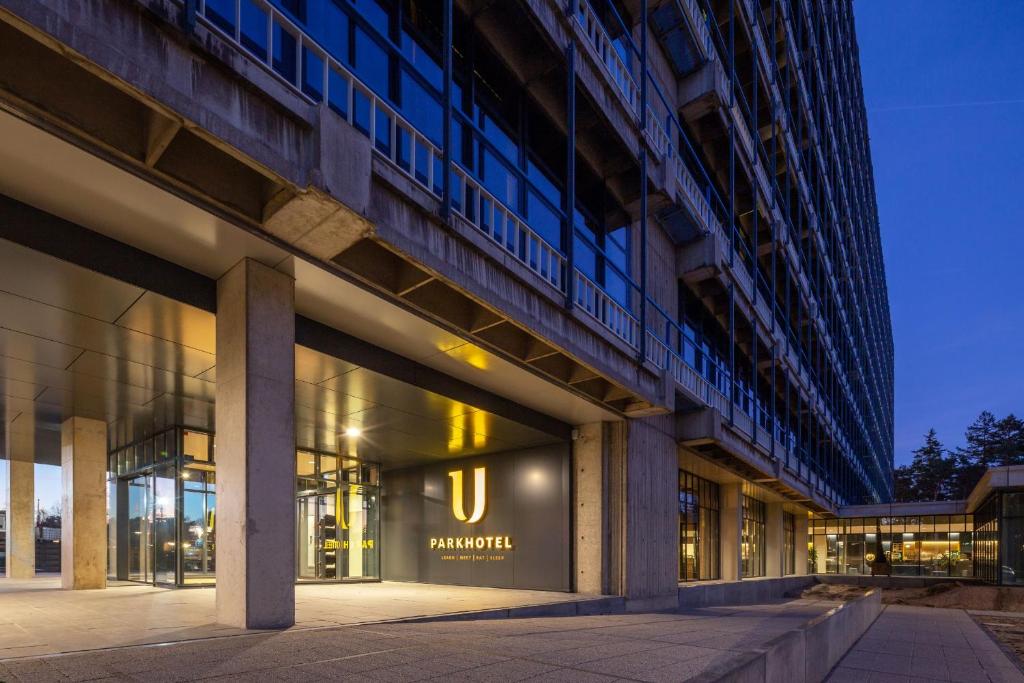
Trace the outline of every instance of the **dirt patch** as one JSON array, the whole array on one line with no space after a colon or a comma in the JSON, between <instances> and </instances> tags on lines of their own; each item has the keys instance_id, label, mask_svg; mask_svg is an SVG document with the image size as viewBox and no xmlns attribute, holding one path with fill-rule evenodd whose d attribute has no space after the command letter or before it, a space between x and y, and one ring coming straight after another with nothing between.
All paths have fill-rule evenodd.
<instances>
[{"instance_id":1,"label":"dirt patch","mask_svg":"<svg viewBox=\"0 0 1024 683\"><path fill-rule=\"evenodd\" d=\"M1018 662L1024 662L1024 617L1006 616L974 615L974 619L999 640L1003 646L1017 657Z\"/></svg>"},{"instance_id":2,"label":"dirt patch","mask_svg":"<svg viewBox=\"0 0 1024 683\"><path fill-rule=\"evenodd\" d=\"M866 594L870 589L866 587L852 585L838 584L815 584L815 585L802 591L799 596L803 598L821 600L828 600L840 602L845 602L859 598Z\"/></svg>"},{"instance_id":3,"label":"dirt patch","mask_svg":"<svg viewBox=\"0 0 1024 683\"><path fill-rule=\"evenodd\" d=\"M975 610L1010 611L1024 611L1024 592L1018 588L972 585L955 582L933 584L923 588L885 588L882 593L882 604L892 604Z\"/></svg>"}]
</instances>

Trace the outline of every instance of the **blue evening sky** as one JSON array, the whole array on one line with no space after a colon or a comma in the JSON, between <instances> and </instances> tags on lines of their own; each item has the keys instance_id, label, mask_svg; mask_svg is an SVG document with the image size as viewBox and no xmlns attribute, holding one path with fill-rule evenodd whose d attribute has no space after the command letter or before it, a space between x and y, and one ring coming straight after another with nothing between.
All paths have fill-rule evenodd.
<instances>
[{"instance_id":1,"label":"blue evening sky","mask_svg":"<svg viewBox=\"0 0 1024 683\"><path fill-rule=\"evenodd\" d=\"M985 408L1000 417L1008 413L1024 414L1024 133L1024 2L970 0L857 0L854 4L896 347L895 451L897 464L907 463L931 426L947 447L962 445L964 428Z\"/></svg>"}]
</instances>

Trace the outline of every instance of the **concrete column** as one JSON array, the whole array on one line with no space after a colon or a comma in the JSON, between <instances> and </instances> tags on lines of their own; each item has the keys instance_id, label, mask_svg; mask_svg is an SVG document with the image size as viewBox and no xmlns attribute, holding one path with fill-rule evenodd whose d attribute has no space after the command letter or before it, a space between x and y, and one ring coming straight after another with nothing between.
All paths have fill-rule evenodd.
<instances>
[{"instance_id":1,"label":"concrete column","mask_svg":"<svg viewBox=\"0 0 1024 683\"><path fill-rule=\"evenodd\" d=\"M607 572L608 568L606 556L606 523L607 489L605 483L606 455L605 423L592 423L578 427L573 443L574 491L575 569L575 590L581 593L600 594L609 593Z\"/></svg>"},{"instance_id":2,"label":"concrete column","mask_svg":"<svg viewBox=\"0 0 1024 683\"><path fill-rule=\"evenodd\" d=\"M779 577L783 576L784 533L783 528L783 503L768 503L766 507L766 522L765 531L766 577Z\"/></svg>"},{"instance_id":3,"label":"concrete column","mask_svg":"<svg viewBox=\"0 0 1024 683\"><path fill-rule=\"evenodd\" d=\"M628 610L667 609L678 607L678 567L679 545L678 504L678 448L675 440L672 416L660 416L619 422L610 434L608 455L609 547L610 576L613 592L626 596Z\"/></svg>"},{"instance_id":4,"label":"concrete column","mask_svg":"<svg viewBox=\"0 0 1024 683\"><path fill-rule=\"evenodd\" d=\"M741 549L742 535L742 483L731 483L720 485L720 541L721 579L725 581L735 581L741 579L742 562Z\"/></svg>"},{"instance_id":5,"label":"concrete column","mask_svg":"<svg viewBox=\"0 0 1024 683\"><path fill-rule=\"evenodd\" d=\"M807 575L808 562L809 522L806 512L800 512L795 514L794 532L795 544L795 573L798 575Z\"/></svg>"},{"instance_id":6,"label":"concrete column","mask_svg":"<svg viewBox=\"0 0 1024 683\"><path fill-rule=\"evenodd\" d=\"M35 574L35 503L34 480L34 439L32 435L7 433L8 473L6 485L7 498L6 577L16 579L34 578Z\"/></svg>"},{"instance_id":7,"label":"concrete column","mask_svg":"<svg viewBox=\"0 0 1024 683\"><path fill-rule=\"evenodd\" d=\"M61 432L62 503L61 536L61 583L63 589L101 589L106 587L106 475L107 447L106 425L103 421L74 417L63 422Z\"/></svg>"},{"instance_id":8,"label":"concrete column","mask_svg":"<svg viewBox=\"0 0 1024 683\"><path fill-rule=\"evenodd\" d=\"M290 277L252 260L243 259L217 281L216 364L217 568L216 597L217 622L242 628L280 628L295 624L295 510L294 487L295 454L294 399L294 284Z\"/></svg>"}]
</instances>

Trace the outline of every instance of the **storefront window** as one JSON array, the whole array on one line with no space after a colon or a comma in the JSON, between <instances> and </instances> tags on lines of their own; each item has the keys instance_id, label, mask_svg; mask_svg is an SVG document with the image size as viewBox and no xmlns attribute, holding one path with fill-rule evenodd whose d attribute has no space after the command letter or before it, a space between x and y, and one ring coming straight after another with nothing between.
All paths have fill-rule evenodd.
<instances>
[{"instance_id":1,"label":"storefront window","mask_svg":"<svg viewBox=\"0 0 1024 683\"><path fill-rule=\"evenodd\" d=\"M681 470L679 476L680 552L680 581L710 580L719 578L719 489L718 484Z\"/></svg>"},{"instance_id":2,"label":"storefront window","mask_svg":"<svg viewBox=\"0 0 1024 683\"><path fill-rule=\"evenodd\" d=\"M741 553L742 561L742 577L747 578L764 576L766 558L764 545L765 541L765 531L766 507L764 503L744 494L742 505L743 520Z\"/></svg>"},{"instance_id":3,"label":"storefront window","mask_svg":"<svg viewBox=\"0 0 1024 683\"><path fill-rule=\"evenodd\" d=\"M834 520L812 519L810 529L809 564L816 573L869 574L878 559L883 556L890 564L892 575L911 576L953 576L968 577L973 575L974 539L970 515L935 515L925 516L851 518Z\"/></svg>"}]
</instances>

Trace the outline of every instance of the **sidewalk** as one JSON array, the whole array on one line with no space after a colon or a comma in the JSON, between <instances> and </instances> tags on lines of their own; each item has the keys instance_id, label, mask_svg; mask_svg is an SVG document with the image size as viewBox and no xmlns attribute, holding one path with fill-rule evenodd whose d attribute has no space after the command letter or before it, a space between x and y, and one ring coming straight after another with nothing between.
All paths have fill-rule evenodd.
<instances>
[{"instance_id":1,"label":"sidewalk","mask_svg":"<svg viewBox=\"0 0 1024 683\"><path fill-rule=\"evenodd\" d=\"M963 610L890 605L843 659L827 680L831 683L924 683L928 681L953 681L965 683L981 683L1024 682L1024 675L991 638Z\"/></svg>"},{"instance_id":2,"label":"sidewalk","mask_svg":"<svg viewBox=\"0 0 1024 683\"><path fill-rule=\"evenodd\" d=\"M759 647L782 632L796 628L836 605L827 601L791 600L772 604L687 610L683 612L370 624L234 636L186 642L0 661L0 680L9 682L62 680L179 681L200 679L251 681L299 680L389 681L446 680L506 681L533 678L551 681L679 681L695 677Z\"/></svg>"}]
</instances>

